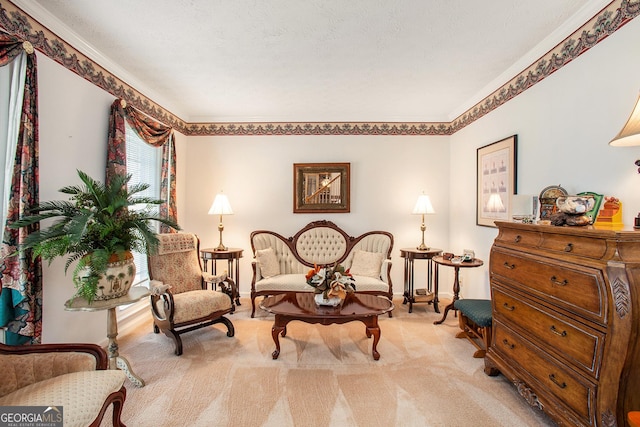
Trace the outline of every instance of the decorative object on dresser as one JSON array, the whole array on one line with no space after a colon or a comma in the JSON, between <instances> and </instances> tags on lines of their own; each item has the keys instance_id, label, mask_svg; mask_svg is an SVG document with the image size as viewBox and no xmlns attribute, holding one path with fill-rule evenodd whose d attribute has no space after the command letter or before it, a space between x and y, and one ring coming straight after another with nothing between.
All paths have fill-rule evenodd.
<instances>
[{"instance_id":1,"label":"decorative object on dresser","mask_svg":"<svg viewBox=\"0 0 640 427\"><path fill-rule=\"evenodd\" d=\"M393 296L390 274L391 266L391 253L393 246L393 234L383 231L369 231L357 237L350 237L346 232L330 221L322 220L309 223L292 237L286 238L272 231L260 230L252 232L250 237L252 250L255 257L252 263L253 275L251 286L252 318L255 313L255 298L259 296L274 295L290 292L314 292L315 288L307 284L306 273L315 266L332 266L337 263L343 265L354 277L358 293L367 293L384 296L391 300Z\"/></svg>"},{"instance_id":2,"label":"decorative object on dresser","mask_svg":"<svg viewBox=\"0 0 640 427\"><path fill-rule=\"evenodd\" d=\"M631 230L615 230L597 227L577 228L497 222L499 232L492 247L490 261L490 282L493 305L493 339L485 357L485 372L489 375L503 374L516 386L519 393L533 406L545 411L560 424L583 426L624 426L628 411L640 409L640 347L637 342L640 331L639 295L640 273L640 234Z\"/></svg>"},{"instance_id":3,"label":"decorative object on dresser","mask_svg":"<svg viewBox=\"0 0 640 427\"><path fill-rule=\"evenodd\" d=\"M423 193L423 194L419 196L413 209L412 214L419 214L422 216L422 220L420 229L422 233L422 237L421 244L416 249L423 251L429 250L429 247L425 245L424 238L424 233L426 229L425 222L425 214L434 214L435 212L430 200L429 196Z\"/></svg>"},{"instance_id":4,"label":"decorative object on dresser","mask_svg":"<svg viewBox=\"0 0 640 427\"><path fill-rule=\"evenodd\" d=\"M586 213L594 209L596 202L595 197L588 195L583 195L581 196L561 196L556 199L557 212L551 215L551 224L555 226L567 225L572 226L584 226L592 224L592 217L588 216Z\"/></svg>"},{"instance_id":5,"label":"decorative object on dresser","mask_svg":"<svg viewBox=\"0 0 640 427\"><path fill-rule=\"evenodd\" d=\"M512 213L511 196L516 193L517 161L517 134L477 149L477 183L476 218L477 225L495 227L494 221L511 219Z\"/></svg>"},{"instance_id":6,"label":"decorative object on dresser","mask_svg":"<svg viewBox=\"0 0 640 427\"><path fill-rule=\"evenodd\" d=\"M596 219L596 224L603 226L619 227L623 227L622 218L622 202L617 198L613 196L604 196L604 203L602 208L599 212Z\"/></svg>"},{"instance_id":7,"label":"decorative object on dresser","mask_svg":"<svg viewBox=\"0 0 640 427\"><path fill-rule=\"evenodd\" d=\"M596 219L601 207L603 199L604 199L604 195L593 192L581 192L576 195L581 196L592 196L595 202L593 208L585 213L589 218L592 224L595 223Z\"/></svg>"},{"instance_id":8,"label":"decorative object on dresser","mask_svg":"<svg viewBox=\"0 0 640 427\"><path fill-rule=\"evenodd\" d=\"M553 214L557 212L557 207L556 202L559 197L568 195L567 191L559 185L553 185L544 188L539 194L540 212L539 223L545 223L549 224L550 219Z\"/></svg>"}]
</instances>

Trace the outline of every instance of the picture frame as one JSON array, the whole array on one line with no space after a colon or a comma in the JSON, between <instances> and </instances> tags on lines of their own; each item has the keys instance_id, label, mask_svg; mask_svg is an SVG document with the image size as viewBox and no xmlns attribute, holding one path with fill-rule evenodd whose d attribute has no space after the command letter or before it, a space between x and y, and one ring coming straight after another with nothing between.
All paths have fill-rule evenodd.
<instances>
[{"instance_id":1,"label":"picture frame","mask_svg":"<svg viewBox=\"0 0 640 427\"><path fill-rule=\"evenodd\" d=\"M512 214L511 195L517 194L517 135L513 135L477 149L477 188L476 211L476 224L480 226L496 227L494 220L511 220Z\"/></svg>"},{"instance_id":2,"label":"picture frame","mask_svg":"<svg viewBox=\"0 0 640 427\"><path fill-rule=\"evenodd\" d=\"M350 163L294 163L293 168L293 213L350 213Z\"/></svg>"}]
</instances>

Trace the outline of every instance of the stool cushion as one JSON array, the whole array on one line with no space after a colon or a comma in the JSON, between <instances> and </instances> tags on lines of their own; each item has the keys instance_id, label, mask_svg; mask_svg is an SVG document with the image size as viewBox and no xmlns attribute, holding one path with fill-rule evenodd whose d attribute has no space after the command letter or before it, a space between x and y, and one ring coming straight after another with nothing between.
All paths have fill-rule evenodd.
<instances>
[{"instance_id":1,"label":"stool cushion","mask_svg":"<svg viewBox=\"0 0 640 427\"><path fill-rule=\"evenodd\" d=\"M462 299L454 301L454 308L460 311L468 318L480 327L488 327L492 325L492 309L491 300L469 299Z\"/></svg>"}]
</instances>

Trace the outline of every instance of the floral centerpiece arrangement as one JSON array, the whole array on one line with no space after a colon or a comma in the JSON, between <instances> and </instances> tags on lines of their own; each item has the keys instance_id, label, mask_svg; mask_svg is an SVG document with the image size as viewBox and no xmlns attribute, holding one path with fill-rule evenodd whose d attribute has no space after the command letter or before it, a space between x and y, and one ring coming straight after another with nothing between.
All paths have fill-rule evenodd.
<instances>
[{"instance_id":1,"label":"floral centerpiece arrangement","mask_svg":"<svg viewBox=\"0 0 640 427\"><path fill-rule=\"evenodd\" d=\"M341 300L345 299L348 292L356 291L355 280L348 270L336 263L332 266L319 266L315 265L306 275L306 280L309 285L315 288L316 294L322 294L325 300L333 297L337 297Z\"/></svg>"}]
</instances>

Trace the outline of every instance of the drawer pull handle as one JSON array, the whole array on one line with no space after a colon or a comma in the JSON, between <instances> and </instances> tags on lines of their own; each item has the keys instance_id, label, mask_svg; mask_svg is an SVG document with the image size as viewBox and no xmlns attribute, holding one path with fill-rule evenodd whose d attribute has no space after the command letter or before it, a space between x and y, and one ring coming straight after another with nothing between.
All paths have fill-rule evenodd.
<instances>
[{"instance_id":1,"label":"drawer pull handle","mask_svg":"<svg viewBox=\"0 0 640 427\"><path fill-rule=\"evenodd\" d=\"M510 306L505 302L503 305L504 308L509 311L513 311L515 310L515 306Z\"/></svg>"},{"instance_id":2,"label":"drawer pull handle","mask_svg":"<svg viewBox=\"0 0 640 427\"><path fill-rule=\"evenodd\" d=\"M519 235L515 236L514 241L515 243L519 243L521 241L521 237L522 236Z\"/></svg>"},{"instance_id":3,"label":"drawer pull handle","mask_svg":"<svg viewBox=\"0 0 640 427\"><path fill-rule=\"evenodd\" d=\"M514 344L510 344L508 340L507 339L503 339L503 344L509 348L510 349L514 349L515 347L515 345Z\"/></svg>"},{"instance_id":4,"label":"drawer pull handle","mask_svg":"<svg viewBox=\"0 0 640 427\"><path fill-rule=\"evenodd\" d=\"M564 330L560 332L557 328L556 330L555 324L550 327L550 331L555 334L562 337L566 337L567 336L567 332Z\"/></svg>"},{"instance_id":5,"label":"drawer pull handle","mask_svg":"<svg viewBox=\"0 0 640 427\"><path fill-rule=\"evenodd\" d=\"M566 388L567 384L564 382L560 382L556 379L555 374L550 374L549 377L550 380L558 386L563 389Z\"/></svg>"},{"instance_id":6,"label":"drawer pull handle","mask_svg":"<svg viewBox=\"0 0 640 427\"><path fill-rule=\"evenodd\" d=\"M566 279L562 281L563 282L558 281L556 276L552 276L550 279L551 282L555 285L561 286L565 286L569 283L568 282Z\"/></svg>"},{"instance_id":7,"label":"drawer pull handle","mask_svg":"<svg viewBox=\"0 0 640 427\"><path fill-rule=\"evenodd\" d=\"M565 246L564 251L567 252L571 252L573 248L573 244L571 243L569 243Z\"/></svg>"},{"instance_id":8,"label":"drawer pull handle","mask_svg":"<svg viewBox=\"0 0 640 427\"><path fill-rule=\"evenodd\" d=\"M513 269L515 268L515 264L509 264L509 263L505 261L503 265L505 268L509 269Z\"/></svg>"}]
</instances>

